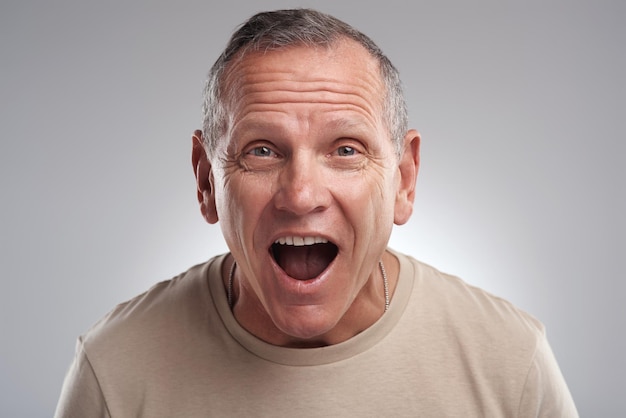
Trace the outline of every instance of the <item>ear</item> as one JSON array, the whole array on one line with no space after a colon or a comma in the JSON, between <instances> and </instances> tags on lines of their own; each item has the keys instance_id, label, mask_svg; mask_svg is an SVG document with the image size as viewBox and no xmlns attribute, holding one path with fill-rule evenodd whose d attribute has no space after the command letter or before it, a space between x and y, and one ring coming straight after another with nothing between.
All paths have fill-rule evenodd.
<instances>
[{"instance_id":1,"label":"ear","mask_svg":"<svg viewBox=\"0 0 626 418\"><path fill-rule=\"evenodd\" d=\"M415 130L409 130L404 138L403 152L400 158L398 170L399 170L399 184L396 196L394 214L394 224L401 225L408 221L413 211L413 204L415 196L415 189L420 160L420 143L421 139L419 133Z\"/></svg>"},{"instance_id":2,"label":"ear","mask_svg":"<svg viewBox=\"0 0 626 418\"><path fill-rule=\"evenodd\" d=\"M196 130L192 136L192 163L197 184L197 198L200 205L200 209L203 216L208 223L213 224L218 221L218 217L215 202L215 193L214 180L211 163L208 159L204 145L201 130Z\"/></svg>"}]
</instances>

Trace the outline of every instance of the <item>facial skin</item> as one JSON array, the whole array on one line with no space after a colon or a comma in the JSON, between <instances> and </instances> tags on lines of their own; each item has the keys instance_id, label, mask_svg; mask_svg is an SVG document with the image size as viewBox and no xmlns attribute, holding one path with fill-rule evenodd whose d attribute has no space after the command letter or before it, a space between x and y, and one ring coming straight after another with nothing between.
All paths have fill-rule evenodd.
<instances>
[{"instance_id":1,"label":"facial skin","mask_svg":"<svg viewBox=\"0 0 626 418\"><path fill-rule=\"evenodd\" d=\"M356 42L344 40L329 48L291 47L265 53L253 53L229 65L227 79L229 126L209 162L199 130L194 134L193 162L198 184L198 197L203 215L209 223L220 222L225 239L236 262L234 314L241 325L254 335L272 344L296 347L334 344L350 338L371 325L382 315L384 307L383 283L377 262L384 260L392 289L398 274L397 259L385 251L393 223L404 224L411 215L419 156L419 134L412 130L405 135L403 155L398 159L383 117L382 101L384 90L376 61ZM305 257L307 249L295 256L287 249L273 251L272 246L277 240L290 242L295 241L328 241L336 246L337 255L327 267L325 259L334 247L329 243L324 250L311 250L317 257Z\"/></svg>"}]
</instances>

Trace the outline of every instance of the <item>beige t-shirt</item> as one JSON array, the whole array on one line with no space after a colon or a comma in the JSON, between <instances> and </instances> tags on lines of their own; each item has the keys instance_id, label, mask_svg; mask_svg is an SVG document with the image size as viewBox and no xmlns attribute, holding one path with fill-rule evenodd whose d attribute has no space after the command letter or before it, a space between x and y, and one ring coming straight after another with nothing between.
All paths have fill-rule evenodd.
<instances>
[{"instance_id":1,"label":"beige t-shirt","mask_svg":"<svg viewBox=\"0 0 626 418\"><path fill-rule=\"evenodd\" d=\"M507 302L401 254L395 253L400 262L400 276L389 310L371 327L342 344L319 348L297 349L277 347L261 341L239 326L228 306L220 274L224 256L217 257L171 280L157 284L147 292L117 307L78 340L76 356L64 384L56 417L402 417L576 417L577 413L569 392L547 342L542 325Z\"/></svg>"}]
</instances>

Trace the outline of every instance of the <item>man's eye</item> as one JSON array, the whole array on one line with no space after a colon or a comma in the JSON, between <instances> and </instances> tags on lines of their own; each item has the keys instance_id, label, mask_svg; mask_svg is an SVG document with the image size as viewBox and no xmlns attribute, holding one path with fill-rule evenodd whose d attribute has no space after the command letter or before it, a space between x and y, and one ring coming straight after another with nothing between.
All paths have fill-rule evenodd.
<instances>
[{"instance_id":1,"label":"man's eye","mask_svg":"<svg viewBox=\"0 0 626 418\"><path fill-rule=\"evenodd\" d=\"M352 156L356 154L356 150L352 147L348 146L342 146L337 149L337 154L340 156Z\"/></svg>"},{"instance_id":2,"label":"man's eye","mask_svg":"<svg viewBox=\"0 0 626 418\"><path fill-rule=\"evenodd\" d=\"M247 154L252 155L258 157L271 157L275 155L275 154L269 147L265 146L259 146L254 148L247 152Z\"/></svg>"}]
</instances>

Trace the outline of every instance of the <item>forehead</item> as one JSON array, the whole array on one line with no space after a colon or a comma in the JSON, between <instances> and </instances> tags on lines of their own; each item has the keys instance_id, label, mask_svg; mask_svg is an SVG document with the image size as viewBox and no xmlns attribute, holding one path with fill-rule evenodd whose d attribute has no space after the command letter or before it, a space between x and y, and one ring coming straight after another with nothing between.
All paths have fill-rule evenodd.
<instances>
[{"instance_id":1,"label":"forehead","mask_svg":"<svg viewBox=\"0 0 626 418\"><path fill-rule=\"evenodd\" d=\"M342 39L329 46L312 46L294 45L275 50L248 52L232 61L226 69L224 76L223 100L231 112L253 100L268 100L268 96L277 101L305 102L309 99L315 101L326 100L330 102L353 101L373 113L381 113L385 89L380 73L378 61L362 46L353 40Z\"/></svg>"}]
</instances>

